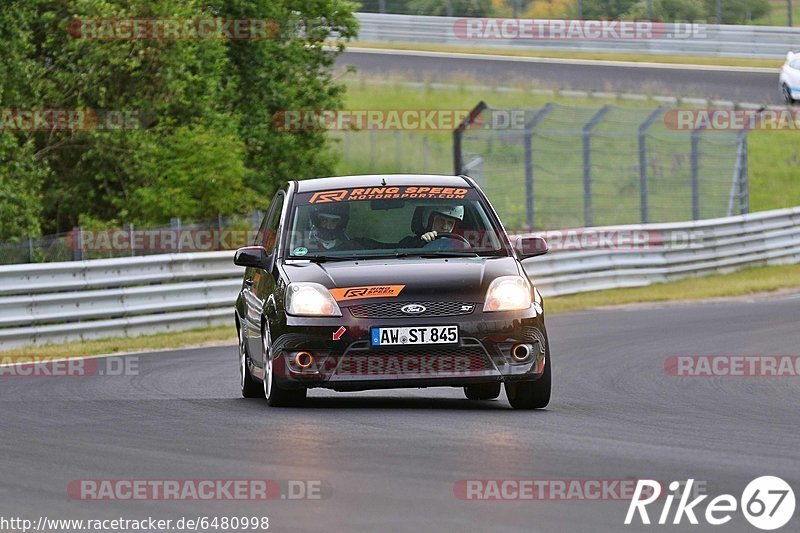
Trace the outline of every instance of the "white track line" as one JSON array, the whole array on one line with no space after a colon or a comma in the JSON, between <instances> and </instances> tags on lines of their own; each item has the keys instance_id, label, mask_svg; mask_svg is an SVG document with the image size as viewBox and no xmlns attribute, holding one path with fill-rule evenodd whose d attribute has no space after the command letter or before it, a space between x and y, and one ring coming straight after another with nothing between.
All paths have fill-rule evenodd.
<instances>
[{"instance_id":1,"label":"white track line","mask_svg":"<svg viewBox=\"0 0 800 533\"><path fill-rule=\"evenodd\" d=\"M589 66L607 66L633 68L645 68L669 70L710 71L750 73L764 73L779 74L780 68L747 67L686 64L601 60L573 59L547 58L458 52L441 52L418 50L386 49L380 48L364 48L348 46L346 52L365 54L370 54L404 56L483 60L507 62L578 65Z\"/></svg>"}]
</instances>

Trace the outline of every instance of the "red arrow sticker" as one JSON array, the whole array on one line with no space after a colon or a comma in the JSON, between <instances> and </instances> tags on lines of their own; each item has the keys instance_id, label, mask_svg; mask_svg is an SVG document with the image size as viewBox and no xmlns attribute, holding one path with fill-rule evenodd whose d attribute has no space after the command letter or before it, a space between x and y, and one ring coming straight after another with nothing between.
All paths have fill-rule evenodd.
<instances>
[{"instance_id":1,"label":"red arrow sticker","mask_svg":"<svg viewBox=\"0 0 800 533\"><path fill-rule=\"evenodd\" d=\"M338 330L333 333L332 336L333 340L339 340L346 331L346 329L344 326L340 326Z\"/></svg>"}]
</instances>

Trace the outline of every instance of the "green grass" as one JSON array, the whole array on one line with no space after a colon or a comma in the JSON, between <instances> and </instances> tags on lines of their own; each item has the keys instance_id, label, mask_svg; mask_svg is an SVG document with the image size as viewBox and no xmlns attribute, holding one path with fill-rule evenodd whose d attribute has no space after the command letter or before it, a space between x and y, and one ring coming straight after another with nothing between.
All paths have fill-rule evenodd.
<instances>
[{"instance_id":1,"label":"green grass","mask_svg":"<svg viewBox=\"0 0 800 533\"><path fill-rule=\"evenodd\" d=\"M749 147L748 151L751 211L759 211L800 205L800 134L796 131L770 131L758 130L750 133L748 140Z\"/></svg>"},{"instance_id":2,"label":"green grass","mask_svg":"<svg viewBox=\"0 0 800 533\"><path fill-rule=\"evenodd\" d=\"M800 265L782 265L750 268L729 274L705 276L635 288L600 291L545 299L546 310L549 315L617 305L703 299L747 295L800 287ZM28 358L62 358L128 352L174 349L207 345L236 345L236 335L233 325L219 327L137 337L126 337L56 345L33 346L0 352L0 364L6 358L13 358L17 361L24 361Z\"/></svg>"},{"instance_id":3,"label":"green grass","mask_svg":"<svg viewBox=\"0 0 800 533\"><path fill-rule=\"evenodd\" d=\"M800 287L800 265L781 265L749 268L729 274L718 274L650 285L642 287L591 292L546 299L545 305L548 313L563 313L608 306L652 302L664 302L678 300L688 300L692 301L715 298L739 296L776 291L782 289L792 289Z\"/></svg>"},{"instance_id":4,"label":"green grass","mask_svg":"<svg viewBox=\"0 0 800 533\"><path fill-rule=\"evenodd\" d=\"M0 352L0 363L4 357L14 357L18 361L24 361L28 358L42 358L53 359L115 353L176 349L184 347L210 346L224 344L236 344L238 338L233 324L229 326L223 326L149 335L134 337L117 337L62 344L49 344L24 347Z\"/></svg>"},{"instance_id":5,"label":"green grass","mask_svg":"<svg viewBox=\"0 0 800 533\"><path fill-rule=\"evenodd\" d=\"M527 50L512 48L478 47L446 45L419 43L380 43L358 42L348 48L370 48L404 50L415 50L441 52L466 53L492 55L502 55L523 57L609 61L647 62L652 63L709 65L771 68L780 68L784 60L737 57L717 57L661 54L648 54L617 52L598 52L539 50ZM785 25L786 17L784 13L782 22L778 22L774 25Z\"/></svg>"},{"instance_id":6,"label":"green grass","mask_svg":"<svg viewBox=\"0 0 800 533\"><path fill-rule=\"evenodd\" d=\"M753 24L773 26L786 26L788 17L787 6L786 0L769 0L770 8L769 12L764 16L753 21ZM793 9L792 18L794 27L800 25L800 13L798 13L800 6L793 0Z\"/></svg>"}]
</instances>

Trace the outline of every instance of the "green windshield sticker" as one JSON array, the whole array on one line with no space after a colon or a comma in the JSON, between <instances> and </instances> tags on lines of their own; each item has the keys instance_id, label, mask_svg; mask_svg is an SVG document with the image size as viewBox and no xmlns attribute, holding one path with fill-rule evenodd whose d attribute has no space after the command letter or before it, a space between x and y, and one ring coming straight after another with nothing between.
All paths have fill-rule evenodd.
<instances>
[{"instance_id":1,"label":"green windshield sticker","mask_svg":"<svg viewBox=\"0 0 800 533\"><path fill-rule=\"evenodd\" d=\"M305 247L296 247L292 252L292 255L297 256L303 256L307 254L309 250Z\"/></svg>"}]
</instances>

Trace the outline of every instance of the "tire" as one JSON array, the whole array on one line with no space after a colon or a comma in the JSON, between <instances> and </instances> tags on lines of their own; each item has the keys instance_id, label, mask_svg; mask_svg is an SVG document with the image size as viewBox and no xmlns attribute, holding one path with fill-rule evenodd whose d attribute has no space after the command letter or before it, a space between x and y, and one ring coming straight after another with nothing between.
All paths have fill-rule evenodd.
<instances>
[{"instance_id":1,"label":"tire","mask_svg":"<svg viewBox=\"0 0 800 533\"><path fill-rule=\"evenodd\" d=\"M545 367L542 375L537 381L515 382L510 382L505 384L506 395L511 406L515 409L540 409L546 407L549 403L551 395L551 360L549 356L545 363Z\"/></svg>"},{"instance_id":2,"label":"tire","mask_svg":"<svg viewBox=\"0 0 800 533\"><path fill-rule=\"evenodd\" d=\"M470 385L464 387L464 392L467 399L472 400L490 400L495 399L500 395L501 389L501 382L493 383Z\"/></svg>"},{"instance_id":3,"label":"tire","mask_svg":"<svg viewBox=\"0 0 800 533\"><path fill-rule=\"evenodd\" d=\"M795 100L792 98L790 89L786 83L782 84L781 89L782 95L786 104L790 106L794 104Z\"/></svg>"},{"instance_id":4,"label":"tire","mask_svg":"<svg viewBox=\"0 0 800 533\"><path fill-rule=\"evenodd\" d=\"M271 342L269 327L265 324L262 328L262 343L264 358L264 378L262 381L262 387L261 396L266 398L267 404L272 407L288 407L299 406L305 401L307 393L307 388L293 389L284 389L274 382L274 374L272 371L272 358L269 349Z\"/></svg>"},{"instance_id":5,"label":"tire","mask_svg":"<svg viewBox=\"0 0 800 533\"><path fill-rule=\"evenodd\" d=\"M239 365L241 393L244 398L263 398L263 387L254 380L248 368L248 362L250 358L247 354L246 344L243 330L241 326L237 328L239 337Z\"/></svg>"}]
</instances>

